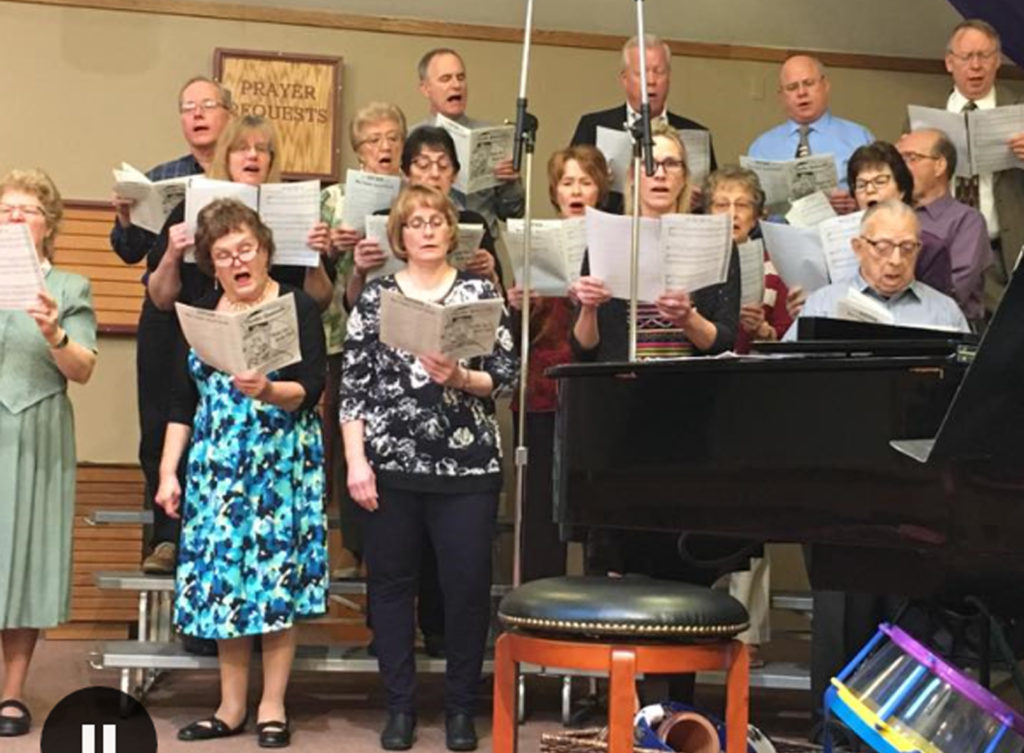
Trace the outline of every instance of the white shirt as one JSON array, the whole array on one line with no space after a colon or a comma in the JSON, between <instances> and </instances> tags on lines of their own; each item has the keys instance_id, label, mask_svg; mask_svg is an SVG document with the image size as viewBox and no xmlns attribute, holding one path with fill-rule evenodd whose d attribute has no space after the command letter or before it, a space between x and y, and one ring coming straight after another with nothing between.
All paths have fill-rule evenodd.
<instances>
[{"instance_id":1,"label":"white shirt","mask_svg":"<svg viewBox=\"0 0 1024 753\"><path fill-rule=\"evenodd\" d=\"M993 176L990 172L979 176L979 210L985 218L990 239L999 238L999 222L995 208L993 188ZM960 113L970 100L962 94L955 88L948 98L946 110L950 112ZM985 110L997 107L994 85L985 97L975 100L978 109Z\"/></svg>"},{"instance_id":2,"label":"white shirt","mask_svg":"<svg viewBox=\"0 0 1024 753\"><path fill-rule=\"evenodd\" d=\"M631 127L640 117L640 113L632 108L628 101L626 104L628 122ZM667 105L659 115L653 115L651 119L652 125L659 122L668 124Z\"/></svg>"}]
</instances>

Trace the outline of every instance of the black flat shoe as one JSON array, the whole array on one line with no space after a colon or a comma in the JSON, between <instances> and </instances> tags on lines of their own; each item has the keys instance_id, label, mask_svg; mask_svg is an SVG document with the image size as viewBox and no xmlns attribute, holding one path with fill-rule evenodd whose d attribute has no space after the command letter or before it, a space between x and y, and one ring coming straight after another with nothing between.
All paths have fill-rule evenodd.
<instances>
[{"instance_id":1,"label":"black flat shoe","mask_svg":"<svg viewBox=\"0 0 1024 753\"><path fill-rule=\"evenodd\" d=\"M0 737L13 737L25 735L29 732L31 725L31 714L28 708L21 702L13 699L9 699L0 703L0 711L7 708L15 709L21 712L21 716L13 717L0 715Z\"/></svg>"},{"instance_id":2,"label":"black flat shoe","mask_svg":"<svg viewBox=\"0 0 1024 753\"><path fill-rule=\"evenodd\" d=\"M215 716L211 717L194 722L179 730L178 739L182 741L199 741L234 736L243 732L248 720L247 715L237 727L231 728L222 720Z\"/></svg>"},{"instance_id":3,"label":"black flat shoe","mask_svg":"<svg viewBox=\"0 0 1024 753\"><path fill-rule=\"evenodd\" d=\"M406 712L389 712L386 725L380 736L380 742L382 749L392 751L402 751L410 749L413 745L416 725L416 715Z\"/></svg>"},{"instance_id":4,"label":"black flat shoe","mask_svg":"<svg viewBox=\"0 0 1024 753\"><path fill-rule=\"evenodd\" d=\"M475 751L478 745L478 740L472 715L465 713L455 713L446 717L446 745L449 751Z\"/></svg>"},{"instance_id":5,"label":"black flat shoe","mask_svg":"<svg viewBox=\"0 0 1024 753\"><path fill-rule=\"evenodd\" d=\"M267 748L282 748L290 745L290 727L289 723L286 719L285 721L270 721L258 723L256 727L258 735L258 743L260 747Z\"/></svg>"}]
</instances>

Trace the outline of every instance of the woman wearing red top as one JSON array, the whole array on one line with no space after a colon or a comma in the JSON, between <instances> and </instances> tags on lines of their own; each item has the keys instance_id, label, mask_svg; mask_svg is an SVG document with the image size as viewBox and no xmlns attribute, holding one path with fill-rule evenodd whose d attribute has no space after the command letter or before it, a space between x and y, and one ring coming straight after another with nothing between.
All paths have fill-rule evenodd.
<instances>
[{"instance_id":1,"label":"woman wearing red top","mask_svg":"<svg viewBox=\"0 0 1024 753\"><path fill-rule=\"evenodd\" d=\"M552 474L554 419L557 400L557 382L543 375L547 368L572 361L569 338L572 321L572 306L568 298L547 298L532 297L530 309L530 349L527 379L527 403L526 436L529 458L523 514L523 552L521 575L523 581L565 574L566 549L553 518L552 497ZM551 202L562 218L583 216L587 206L594 207L606 199L610 186L609 170L603 154L593 146L577 145L554 152L548 162L549 194ZM521 308L522 290L517 284L508 291L509 303L517 309ZM513 424L518 431L518 415ZM517 325L521 318L513 317Z\"/></svg>"},{"instance_id":2,"label":"woman wearing red top","mask_svg":"<svg viewBox=\"0 0 1024 753\"><path fill-rule=\"evenodd\" d=\"M759 237L758 220L763 216L765 196L757 175L751 170L734 166L726 166L710 174L705 180L702 193L706 212L716 214L733 212L733 239L736 244L746 243L752 236ZM764 257L765 275L764 300L762 304L745 304L740 307L740 324L734 349L738 353L748 353L752 341L774 341L780 339L793 321L786 309L787 290L766 253Z\"/></svg>"}]
</instances>

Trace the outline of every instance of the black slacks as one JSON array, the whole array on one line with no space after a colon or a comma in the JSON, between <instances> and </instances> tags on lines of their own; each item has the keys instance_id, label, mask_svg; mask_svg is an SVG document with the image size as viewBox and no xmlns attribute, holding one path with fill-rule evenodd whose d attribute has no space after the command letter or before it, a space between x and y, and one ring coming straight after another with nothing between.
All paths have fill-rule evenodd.
<instances>
[{"instance_id":1,"label":"black slacks","mask_svg":"<svg viewBox=\"0 0 1024 753\"><path fill-rule=\"evenodd\" d=\"M432 546L437 560L439 581L444 605L444 629L446 649L445 712L475 714L490 616L491 554L499 492L455 494L429 493L395 489L378 483L379 507L375 512L363 511L365 552L368 574L368 597L374 633L374 644L391 711L410 712L415 711L414 604L418 591L423 545Z\"/></svg>"}]
</instances>

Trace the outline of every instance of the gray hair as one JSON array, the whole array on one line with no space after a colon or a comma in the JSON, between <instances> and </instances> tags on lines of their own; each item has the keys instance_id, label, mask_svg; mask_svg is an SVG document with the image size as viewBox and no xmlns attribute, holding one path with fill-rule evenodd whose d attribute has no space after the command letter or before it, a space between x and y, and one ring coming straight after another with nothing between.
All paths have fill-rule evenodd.
<instances>
[{"instance_id":1,"label":"gray hair","mask_svg":"<svg viewBox=\"0 0 1024 753\"><path fill-rule=\"evenodd\" d=\"M963 20L955 26L949 38L946 48L946 53L952 53L952 47L953 41L960 32L970 29L978 31L986 36L995 43L997 52L1001 52L1001 38L996 28L986 21L980 19L974 18Z\"/></svg>"},{"instance_id":2,"label":"gray hair","mask_svg":"<svg viewBox=\"0 0 1024 753\"><path fill-rule=\"evenodd\" d=\"M418 78L421 82L426 80L428 72L429 66L433 59L441 55L452 55L457 58L465 65L461 55L454 49L441 47L443 48L435 48L430 50L422 56L417 65Z\"/></svg>"},{"instance_id":3,"label":"gray hair","mask_svg":"<svg viewBox=\"0 0 1024 753\"><path fill-rule=\"evenodd\" d=\"M217 91L220 102L228 111L233 112L233 100L231 90L219 82L209 77L202 75L198 75L190 78L180 87L178 98L179 106L180 104L182 95L187 88L193 84L200 82L212 85Z\"/></svg>"},{"instance_id":4,"label":"gray hair","mask_svg":"<svg viewBox=\"0 0 1024 753\"><path fill-rule=\"evenodd\" d=\"M861 222L860 229L863 234L876 216L883 213L898 218L911 218L915 227L915 234L920 236L920 222L916 212L911 206L899 199L889 199L873 205L866 210Z\"/></svg>"},{"instance_id":5,"label":"gray hair","mask_svg":"<svg viewBox=\"0 0 1024 753\"><path fill-rule=\"evenodd\" d=\"M672 54L670 45L655 34L645 34L644 38L645 48L650 48L659 46L663 49L669 71L671 68L671 60ZM628 69L630 64L629 57L630 50L639 48L639 41L638 36L634 36L627 40L622 49L621 70L624 71Z\"/></svg>"},{"instance_id":6,"label":"gray hair","mask_svg":"<svg viewBox=\"0 0 1024 753\"><path fill-rule=\"evenodd\" d=\"M705 212L709 212L715 192L725 184L737 184L749 193L755 205L755 215L761 218L766 200L766 196L757 174L753 171L736 165L726 165L707 175L704 180L702 188L702 197Z\"/></svg>"},{"instance_id":7,"label":"gray hair","mask_svg":"<svg viewBox=\"0 0 1024 753\"><path fill-rule=\"evenodd\" d=\"M383 121L391 121L398 125L404 142L407 135L407 123L403 111L396 105L386 102L375 101L371 102L357 110L350 123L349 130L350 142L353 150L358 150L361 144L363 129L373 124Z\"/></svg>"}]
</instances>

